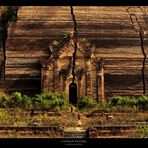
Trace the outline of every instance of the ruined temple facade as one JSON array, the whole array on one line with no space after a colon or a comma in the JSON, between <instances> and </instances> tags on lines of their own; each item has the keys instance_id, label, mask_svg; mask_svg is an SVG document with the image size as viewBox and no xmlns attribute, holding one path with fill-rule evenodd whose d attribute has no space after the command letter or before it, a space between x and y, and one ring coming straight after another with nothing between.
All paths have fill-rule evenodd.
<instances>
[{"instance_id":1,"label":"ruined temple facade","mask_svg":"<svg viewBox=\"0 0 148 148\"><path fill-rule=\"evenodd\" d=\"M69 97L69 99L71 102L77 102L77 100L71 100L70 99L74 97L73 96L73 95L77 95L73 98L78 99L84 96L90 96L94 98L100 102L104 102L104 80L103 63L102 59L96 57L93 53L95 51L95 47L94 45L90 46L89 42L87 47L83 42L78 40L77 45L76 57L75 62L75 67L74 71L75 75L75 86L73 87L76 87L74 93L70 94L71 90L72 78L73 80L72 69L73 64L74 40L72 36L68 41L64 42L62 47L60 48L59 48L55 46L50 46L51 54L51 55L47 60L43 60L42 63L42 74L41 72L42 77L41 81L42 87L42 91L45 92L51 91L54 92L65 92Z\"/></svg>"},{"instance_id":2,"label":"ruined temple facade","mask_svg":"<svg viewBox=\"0 0 148 148\"><path fill-rule=\"evenodd\" d=\"M70 6L19 6L17 13L17 21L9 23L7 30L7 36L4 47L0 43L0 49L5 48L5 53L0 52L0 80L0 90L2 89L6 92L10 93L15 91L19 91L24 94L32 95L37 93L50 91L57 92L66 92L67 96L71 97L72 87L74 86L77 100L84 95L90 95L99 102L103 102L103 100L115 95L128 96L138 96L142 94L148 95L148 24L147 18L148 10L148 6L112 6L108 7L102 6L73 6L73 15ZM70 32L74 31L74 26L76 26L78 39L75 66L75 82L72 86L72 66L74 49L74 40ZM64 41L65 35L70 35L70 38ZM75 16L75 22L73 19Z\"/></svg>"}]
</instances>

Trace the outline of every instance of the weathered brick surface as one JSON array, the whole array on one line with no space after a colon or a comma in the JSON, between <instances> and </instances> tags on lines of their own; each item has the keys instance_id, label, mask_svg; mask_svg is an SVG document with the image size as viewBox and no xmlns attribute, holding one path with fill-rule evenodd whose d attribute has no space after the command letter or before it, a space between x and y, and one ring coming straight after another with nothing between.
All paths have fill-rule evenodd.
<instances>
[{"instance_id":1,"label":"weathered brick surface","mask_svg":"<svg viewBox=\"0 0 148 148\"><path fill-rule=\"evenodd\" d=\"M118 95L140 95L142 92L142 78L141 74L143 54L142 53L139 35L134 29L129 15L126 10L129 7L95 7L87 6L89 7L74 6L73 8L77 23L78 36L81 38L87 38L91 43L96 45L95 56L101 58L105 61L104 66L105 96ZM55 7L43 6L45 7L37 6L21 6L18 11L18 19L16 23L12 23L8 29L8 36L6 46L7 51L6 54L7 58L6 65L6 79L8 92L17 89L27 92L39 92L41 89L40 78L41 80L41 67L39 63L40 59L46 58L49 56L48 45L55 39L61 40L66 33L70 33L73 29L73 24L72 17L70 13L70 7L66 6ZM136 14L140 25L144 30L144 48L146 53L148 54L148 42L147 19L148 7L135 7L130 7L129 12ZM145 70L146 90L146 94L148 94L148 60L146 60ZM20 84L16 86L16 85L19 80ZM96 92L93 89L89 91ZM91 85L95 85L93 82ZM84 92L83 88L81 92Z\"/></svg>"}]
</instances>

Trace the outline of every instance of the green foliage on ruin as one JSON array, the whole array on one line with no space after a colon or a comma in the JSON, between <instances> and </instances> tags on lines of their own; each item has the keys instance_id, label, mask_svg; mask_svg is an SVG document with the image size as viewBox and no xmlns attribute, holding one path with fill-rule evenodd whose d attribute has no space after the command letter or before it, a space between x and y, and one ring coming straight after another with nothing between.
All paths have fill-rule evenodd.
<instances>
[{"instance_id":1,"label":"green foliage on ruin","mask_svg":"<svg viewBox=\"0 0 148 148\"><path fill-rule=\"evenodd\" d=\"M8 105L8 100L9 102L8 97L4 92L0 92L0 107L2 108L6 108Z\"/></svg>"},{"instance_id":2,"label":"green foliage on ruin","mask_svg":"<svg viewBox=\"0 0 148 148\"><path fill-rule=\"evenodd\" d=\"M143 95L140 96L136 98L137 97L123 96L114 96L107 100L109 101L106 101L106 106L111 107L116 106L116 107L118 106L123 108L124 107L129 107L134 109L135 108L139 110L148 110L148 97Z\"/></svg>"},{"instance_id":3,"label":"green foliage on ruin","mask_svg":"<svg viewBox=\"0 0 148 148\"><path fill-rule=\"evenodd\" d=\"M99 105L98 104L94 99L89 96L84 96L80 98L77 105L79 109L88 108L95 108Z\"/></svg>"},{"instance_id":4,"label":"green foliage on ruin","mask_svg":"<svg viewBox=\"0 0 148 148\"><path fill-rule=\"evenodd\" d=\"M6 95L4 92L0 92L0 107L3 108L14 108L31 109L38 109L53 110L57 111L64 110L68 110L70 106L69 102L68 101L65 93L54 93L50 92L38 94L34 95L34 97L30 97L26 95L23 95L19 92L15 92L10 95Z\"/></svg>"},{"instance_id":5,"label":"green foliage on ruin","mask_svg":"<svg viewBox=\"0 0 148 148\"><path fill-rule=\"evenodd\" d=\"M70 35L69 34L65 34L63 38L61 38L63 39L59 41L57 40L53 40L51 44L53 46L57 48L62 48L66 42L68 42L70 38Z\"/></svg>"},{"instance_id":6,"label":"green foliage on ruin","mask_svg":"<svg viewBox=\"0 0 148 148\"><path fill-rule=\"evenodd\" d=\"M65 34L63 38L60 40L53 40L51 44L53 47L58 48L62 48L66 42L68 42L70 39L70 34ZM82 45L84 47L90 47L91 44L89 40L85 38L79 38L79 40L78 40ZM70 48L74 48L74 45L71 44L67 46Z\"/></svg>"},{"instance_id":7,"label":"green foliage on ruin","mask_svg":"<svg viewBox=\"0 0 148 148\"><path fill-rule=\"evenodd\" d=\"M85 38L81 38L79 39L83 46L88 47L91 45L89 40Z\"/></svg>"},{"instance_id":8,"label":"green foliage on ruin","mask_svg":"<svg viewBox=\"0 0 148 148\"><path fill-rule=\"evenodd\" d=\"M14 92L11 94L9 94L9 95L3 92L0 92L0 108L12 108L31 109L41 109L57 111L66 110L70 110L70 106L69 101L65 93L57 93L49 92L38 94L37 94L32 97L22 94L19 92ZM120 96L114 96L110 98L103 103L99 103L94 99L89 96L84 96L78 99L78 102L76 106L78 109L79 110L86 110L93 111L101 109L108 111L110 110L119 111L147 111L148 109L148 97L142 95L138 97Z\"/></svg>"},{"instance_id":9,"label":"green foliage on ruin","mask_svg":"<svg viewBox=\"0 0 148 148\"><path fill-rule=\"evenodd\" d=\"M48 93L43 93L35 95L32 99L32 104L34 108L43 109L61 110L66 109L64 110L68 109L69 105L67 98L65 93L58 93L46 92Z\"/></svg>"}]
</instances>

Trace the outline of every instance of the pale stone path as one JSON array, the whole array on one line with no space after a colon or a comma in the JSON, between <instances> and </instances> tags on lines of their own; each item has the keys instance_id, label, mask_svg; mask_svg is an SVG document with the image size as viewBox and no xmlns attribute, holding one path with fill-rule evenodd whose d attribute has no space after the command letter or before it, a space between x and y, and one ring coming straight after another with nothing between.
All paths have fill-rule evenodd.
<instances>
[{"instance_id":1,"label":"pale stone path","mask_svg":"<svg viewBox=\"0 0 148 148\"><path fill-rule=\"evenodd\" d=\"M64 128L64 138L85 138L87 137L87 133L85 127L84 129L84 125L85 123L83 122L85 118L86 121L86 116L83 114L76 111L75 110L72 106L71 110L72 111L68 113L63 116L63 118L65 118L69 119L69 124L70 122L69 126L65 127Z\"/></svg>"},{"instance_id":2,"label":"pale stone path","mask_svg":"<svg viewBox=\"0 0 148 148\"><path fill-rule=\"evenodd\" d=\"M64 138L86 138L87 136L86 130L82 128L78 127L73 127L75 128L65 128L64 131Z\"/></svg>"}]
</instances>

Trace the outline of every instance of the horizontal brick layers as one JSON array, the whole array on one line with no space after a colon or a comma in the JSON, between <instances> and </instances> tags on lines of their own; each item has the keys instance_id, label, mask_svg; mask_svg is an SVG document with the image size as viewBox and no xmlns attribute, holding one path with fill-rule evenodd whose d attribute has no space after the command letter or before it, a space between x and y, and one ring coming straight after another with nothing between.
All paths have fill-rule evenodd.
<instances>
[{"instance_id":1,"label":"horizontal brick layers","mask_svg":"<svg viewBox=\"0 0 148 148\"><path fill-rule=\"evenodd\" d=\"M77 24L78 37L87 38L91 43L96 45L96 49L94 52L95 56L105 59L104 67L105 77L105 96L111 96L115 94L124 95L138 95L142 94L142 88L143 90L141 71L143 57L139 35L134 29L129 15L126 10L129 7L92 7L90 6L86 7L74 6L73 9ZM70 7L66 6L53 7L45 6L21 6L18 11L18 19L16 23L10 23L8 30L8 36L6 46L7 51L6 54L7 58L6 65L6 74L7 90L10 91L20 90L25 92L36 93L40 91L41 66L39 63L40 60L49 56L48 46L54 39L59 40L67 33L70 33L73 29L73 23L70 11ZM146 53L148 54L148 38L146 16L148 9L147 7L140 8L135 6L129 9L130 13L136 14L140 24L145 31L144 34L144 48ZM148 60L146 60L145 69L145 75L148 74ZM148 77L146 75L146 84L148 83ZM146 92L148 95L148 86L146 86Z\"/></svg>"}]
</instances>

